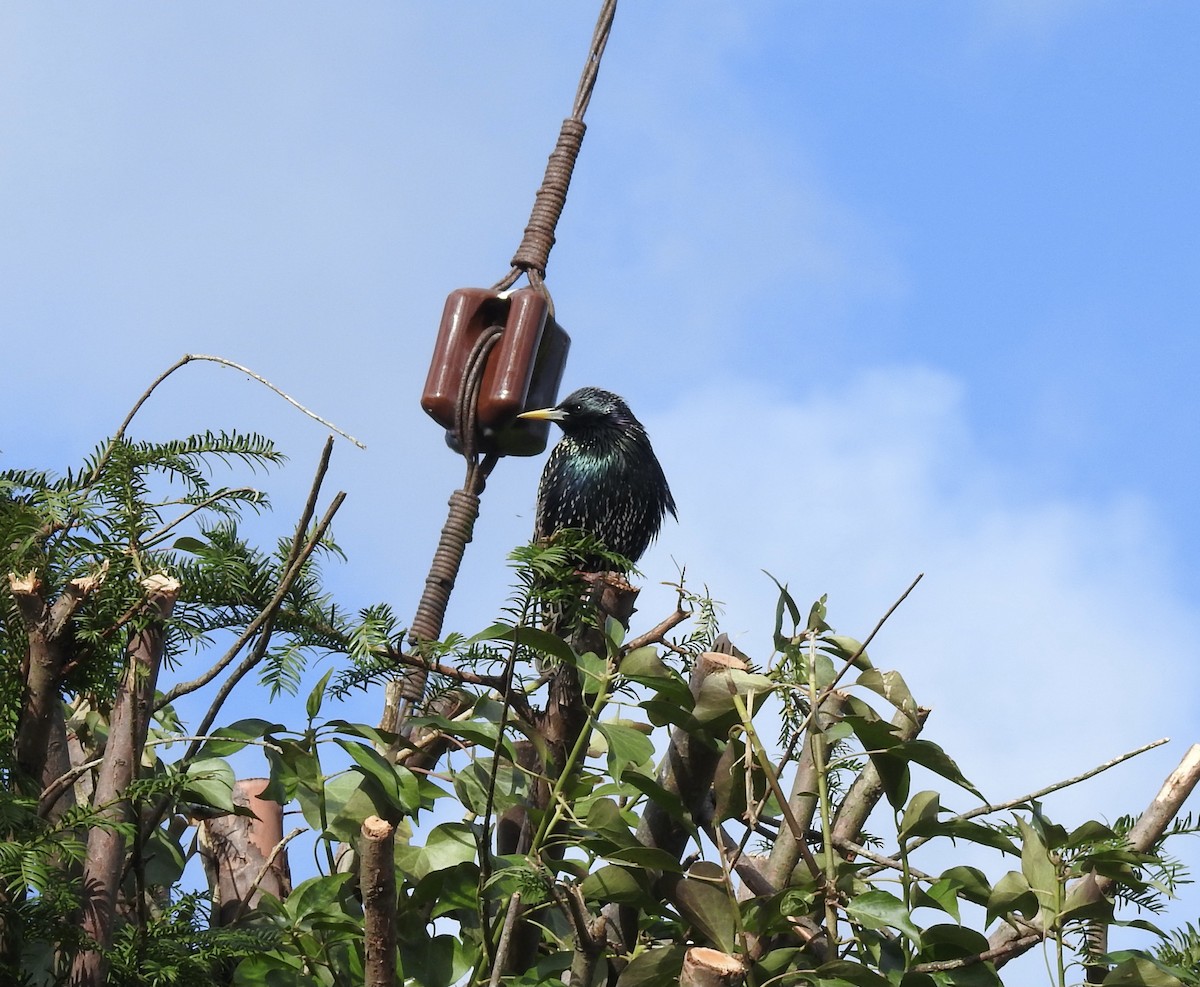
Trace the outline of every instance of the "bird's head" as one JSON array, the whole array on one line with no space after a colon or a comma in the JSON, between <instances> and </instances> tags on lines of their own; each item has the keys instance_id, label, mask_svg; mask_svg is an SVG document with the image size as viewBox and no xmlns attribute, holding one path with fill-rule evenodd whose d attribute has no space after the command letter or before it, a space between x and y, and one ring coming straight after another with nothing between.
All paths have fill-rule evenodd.
<instances>
[{"instance_id":1,"label":"bird's head","mask_svg":"<svg viewBox=\"0 0 1200 987\"><path fill-rule=\"evenodd\" d=\"M566 435L580 435L608 430L626 431L632 429L640 430L641 426L622 398L611 392L593 387L585 387L574 391L555 407L525 412L517 417L529 419L548 420L557 423Z\"/></svg>"}]
</instances>

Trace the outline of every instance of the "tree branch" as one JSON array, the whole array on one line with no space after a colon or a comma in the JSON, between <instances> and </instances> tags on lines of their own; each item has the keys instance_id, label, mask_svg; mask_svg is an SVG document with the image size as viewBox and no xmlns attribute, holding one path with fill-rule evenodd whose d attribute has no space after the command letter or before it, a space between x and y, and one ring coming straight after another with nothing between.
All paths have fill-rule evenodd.
<instances>
[{"instance_id":1,"label":"tree branch","mask_svg":"<svg viewBox=\"0 0 1200 987\"><path fill-rule=\"evenodd\" d=\"M360 875L364 921L365 987L394 987L396 980L397 957L396 946L396 918L397 898L394 856L394 825L372 814L362 823L359 847Z\"/></svg>"},{"instance_id":2,"label":"tree branch","mask_svg":"<svg viewBox=\"0 0 1200 987\"><path fill-rule=\"evenodd\" d=\"M1141 815L1127 836L1129 848L1140 853L1149 852L1162 836L1200 779L1200 744L1193 744L1179 764L1164 782L1159 792ZM990 950L979 957L967 957L962 965L993 958L998 968L1044 939L1047 933L1039 919L1030 924L1037 934L1023 936L1010 926L1003 926L989 938ZM1115 879L1091 873L1067 889L1069 898L1080 905L1099 901L1110 893L1116 884Z\"/></svg>"},{"instance_id":3,"label":"tree branch","mask_svg":"<svg viewBox=\"0 0 1200 987\"><path fill-rule=\"evenodd\" d=\"M94 801L110 824L128 823L133 809L124 796L140 764L152 709L152 699L166 638L165 620L171 615L181 584L167 576L155 575L143 580L147 609L152 618L147 627L131 637L127 650L128 663L123 683L118 690L110 720L109 736L98 778ZM109 963L103 952L111 945L117 897L125 853L125 838L114 825L91 827L83 870L83 885L86 896L82 919L83 931L98 948L79 952L72 965L71 982L78 987L102 987Z\"/></svg>"},{"instance_id":4,"label":"tree branch","mask_svg":"<svg viewBox=\"0 0 1200 987\"><path fill-rule=\"evenodd\" d=\"M282 602L302 571L304 564L316 548L345 495L341 492L336 496L323 524L311 537L305 538L315 512L317 500L330 462L333 441L331 436L326 442L304 507L298 520L280 582L273 597L243 631L223 656L201 676L188 682L178 684L166 693L156 705L156 712L182 696L198 690L216 678L238 655L250 639L261 632L249 667L254 667L265 653L270 639L271 630Z\"/></svg>"}]
</instances>

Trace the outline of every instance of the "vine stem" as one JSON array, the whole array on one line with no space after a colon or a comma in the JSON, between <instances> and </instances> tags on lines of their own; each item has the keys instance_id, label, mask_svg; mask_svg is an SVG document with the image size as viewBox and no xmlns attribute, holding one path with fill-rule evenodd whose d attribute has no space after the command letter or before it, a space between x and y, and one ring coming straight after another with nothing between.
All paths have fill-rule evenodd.
<instances>
[{"instance_id":1,"label":"vine stem","mask_svg":"<svg viewBox=\"0 0 1200 987\"><path fill-rule=\"evenodd\" d=\"M587 751L593 727L609 698L609 687L615 674L613 659L607 658L605 668L605 673L599 684L596 697L588 713L587 722L577 738L559 776L556 780L550 795L550 804L554 805L554 810L545 814L531 843L529 853L532 857L540 851L545 840L562 819L564 801L562 794L574 774L575 768Z\"/></svg>"},{"instance_id":2,"label":"vine stem","mask_svg":"<svg viewBox=\"0 0 1200 987\"><path fill-rule=\"evenodd\" d=\"M819 695L816 673L816 633L809 632L809 659L807 672L812 709L808 730L818 788L818 801L821 823L826 886L824 897L827 933L829 941L829 955L836 958L838 946L838 920L836 899L837 873L836 857L833 848L830 798L826 773L826 758L825 739L817 714L820 700L824 697Z\"/></svg>"}]
</instances>

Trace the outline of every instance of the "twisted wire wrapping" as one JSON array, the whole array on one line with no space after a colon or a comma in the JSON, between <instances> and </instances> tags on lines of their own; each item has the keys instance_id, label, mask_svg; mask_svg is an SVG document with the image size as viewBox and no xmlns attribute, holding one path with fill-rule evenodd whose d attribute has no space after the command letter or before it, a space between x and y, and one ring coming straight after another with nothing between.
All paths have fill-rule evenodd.
<instances>
[{"instance_id":1,"label":"twisted wire wrapping","mask_svg":"<svg viewBox=\"0 0 1200 987\"><path fill-rule=\"evenodd\" d=\"M477 341L464 370L455 417L455 430L468 466L464 487L451 495L447 517L408 636L409 645L419 651L423 644L439 639L447 605L479 511L479 496L497 459L492 453L479 460L476 444L477 401L487 356L499 337L502 328L493 325ZM587 57L577 89L571 116L563 121L556 144L550 156L521 243L514 255L510 272L493 287L498 290L508 290L524 272L531 285L544 295L553 315L553 301L544 282L548 260L586 128L583 117L588 107L615 13L617 0L603 0ZM399 728L407 733L406 721L413 706L423 699L428 673L426 669L410 668L401 681L396 721Z\"/></svg>"},{"instance_id":2,"label":"twisted wire wrapping","mask_svg":"<svg viewBox=\"0 0 1200 987\"><path fill-rule=\"evenodd\" d=\"M583 121L594 89L601 59L611 32L617 0L604 0L596 24L586 60L577 88L571 116L564 120L554 149L549 158L542 183L536 194L529 221L521 243L513 257L510 270L494 287L498 290L508 290L524 272L530 283L545 296L553 312L553 301L544 282L549 254L555 242L555 230L563 210L575 163L578 157L586 127Z\"/></svg>"},{"instance_id":3,"label":"twisted wire wrapping","mask_svg":"<svg viewBox=\"0 0 1200 987\"><path fill-rule=\"evenodd\" d=\"M582 120L571 117L563 121L556 145L549 158L543 181L536 194L529 221L524 232L524 237L512 260L512 268L545 274L549 255L555 241L555 230L563 210L574 166L580 150L586 127Z\"/></svg>"},{"instance_id":4,"label":"twisted wire wrapping","mask_svg":"<svg viewBox=\"0 0 1200 987\"><path fill-rule=\"evenodd\" d=\"M474 524L479 514L481 493L496 459L490 455L479 461L476 444L478 398L488 355L502 334L502 326L491 326L480 335L466 361L456 409L455 430L467 464L467 472L463 487L453 492L448 502L449 509L408 636L410 645L419 650L423 643L436 640L440 637L446 610L467 544L472 540ZM403 703L400 720L406 718L408 709L423 698L428 675L424 669L410 668L404 675L399 696Z\"/></svg>"}]
</instances>

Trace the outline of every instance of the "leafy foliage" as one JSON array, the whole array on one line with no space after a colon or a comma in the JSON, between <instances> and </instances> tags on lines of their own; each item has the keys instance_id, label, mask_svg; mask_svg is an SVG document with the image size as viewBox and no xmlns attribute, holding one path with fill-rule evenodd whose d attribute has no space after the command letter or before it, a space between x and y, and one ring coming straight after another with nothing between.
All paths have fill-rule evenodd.
<instances>
[{"instance_id":1,"label":"leafy foliage","mask_svg":"<svg viewBox=\"0 0 1200 987\"><path fill-rule=\"evenodd\" d=\"M262 550L242 533L243 511L266 507L263 493L211 481L215 467L266 469L283 459L262 436L207 433L161 444L112 439L75 471L9 470L0 475L0 547L8 574L30 575L44 615L77 592L55 644L61 661L52 704L73 759L67 774L26 778L18 751L31 718L31 618L10 581L0 582L0 981L44 985L65 982L74 959L96 949L79 920L93 832L114 833L122 848L112 937L102 950L110 984L356 985L368 977L364 933L369 904L353 851L369 816L394 826L396 953L407 985L482 983L610 982L626 987L679 983L687 950L702 946L725 953L751 983L912 987L1001 984L1005 960L1036 941L1045 942L1058 987L1081 980L1083 964L1105 969L1105 984L1199 985L1200 936L1192 926L1165 932L1150 923L1188 874L1165 847L1197 828L1185 817L1149 847L1131 848L1132 817L1065 825L1032 797L991 806L950 755L922 733L926 716L900 672L878 667L859 641L834 630L825 597L803 609L780 582L770 653L752 660L718 636L719 604L677 580L681 621L631 640L619 621L597 609L601 586L578 565L604 549L577 532L513 551L514 592L494 625L420 645L434 697L454 698L453 708L431 703L399 733L339 718L338 699L393 679L406 655L405 628L388 603L342 609L323 588L321 563L342 557L334 539L303 516L297 532ZM239 901L235 922L222 926L208 890L191 887L188 868L206 819L249 816L234 801L234 759L249 748L260 753L269 775L262 799L291 809L313 855L296 887ZM158 695L133 778L109 805L94 795L102 752L113 743L113 711L137 686L129 674L131 645L148 632L161 630L167 666L184 654L216 655L208 674ZM334 659L306 699L303 723L283 724L257 717L214 727L225 694L252 670L271 697L296 691L314 654ZM192 738L170 700L206 688L216 699L202 738ZM169 618L147 612L144 579L154 573L182 584ZM1118 924L1135 929L1151 948L1107 953L1097 931ZM968 848L993 855L992 874L973 864L929 865Z\"/></svg>"}]
</instances>

